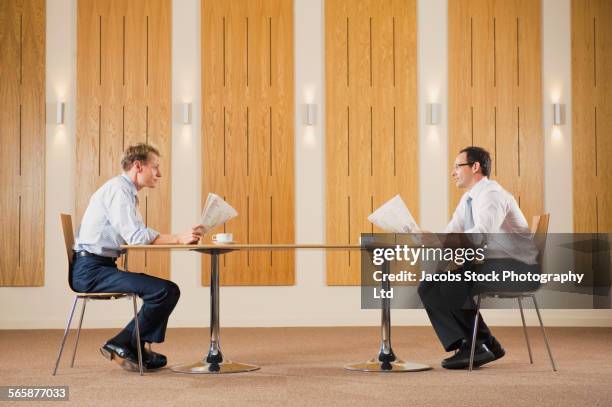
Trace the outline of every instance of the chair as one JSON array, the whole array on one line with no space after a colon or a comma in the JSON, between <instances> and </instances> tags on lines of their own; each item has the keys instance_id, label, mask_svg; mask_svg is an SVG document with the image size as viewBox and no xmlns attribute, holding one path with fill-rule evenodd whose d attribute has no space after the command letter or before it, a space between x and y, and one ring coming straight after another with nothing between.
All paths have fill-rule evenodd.
<instances>
[{"instance_id":1,"label":"chair","mask_svg":"<svg viewBox=\"0 0 612 407\"><path fill-rule=\"evenodd\" d=\"M55 365L52 375L56 375L67 337L70 329L73 316L79 299L83 300L76 340L70 366L73 368L86 305L88 300L108 300L124 298L131 298L133 303L133 308L138 342L140 343L140 335L139 324L137 316L137 294L133 293L80 293L73 289L72 282L72 274L74 237L72 219L70 214L61 213L60 216L64 239L68 261L69 276L68 280L70 288L75 294L74 300L62 340ZM141 348L137 346L138 350L139 374L143 376L143 365Z\"/></svg>"},{"instance_id":2,"label":"chair","mask_svg":"<svg viewBox=\"0 0 612 407\"><path fill-rule=\"evenodd\" d=\"M541 330L549 356L553 371L557 371L545 330L535 295L535 292L484 292L477 295L477 301L475 321L474 322L469 365L469 370L472 371L473 367L476 339L481 301L484 298L494 298L517 299L521 315L522 324L529 355L530 363L533 364L533 358L522 305L522 300L526 298L531 298L534 304ZM542 264L543 255L544 253L550 215L548 213L533 217L531 229L534 241L538 250L538 256L537 258L538 264Z\"/></svg>"}]
</instances>

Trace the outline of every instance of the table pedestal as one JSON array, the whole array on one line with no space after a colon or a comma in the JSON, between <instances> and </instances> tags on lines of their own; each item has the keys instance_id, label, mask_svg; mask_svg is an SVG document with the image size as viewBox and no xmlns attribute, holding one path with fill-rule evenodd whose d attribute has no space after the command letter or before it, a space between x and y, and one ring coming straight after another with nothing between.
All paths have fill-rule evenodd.
<instances>
[{"instance_id":1,"label":"table pedestal","mask_svg":"<svg viewBox=\"0 0 612 407\"><path fill-rule=\"evenodd\" d=\"M210 345L208 355L199 361L170 367L172 371L176 372L194 374L211 374L234 373L244 372L258 370L259 366L233 362L223 355L220 348L219 306L219 272L218 268L219 260L219 255L225 253L233 251L233 249L211 249L194 249L201 253L206 253L211 255L211 270L210 293L211 302L210 333Z\"/></svg>"},{"instance_id":2,"label":"table pedestal","mask_svg":"<svg viewBox=\"0 0 612 407\"><path fill-rule=\"evenodd\" d=\"M370 372L412 372L430 370L431 366L417 363L409 362L399 359L392 350L390 337L391 335L390 310L390 298L382 298L381 315L381 343L379 355L368 361L351 364L344 367L348 370ZM390 282L383 278L382 287L385 292L390 292ZM383 266L383 277L389 273L389 265L386 261Z\"/></svg>"}]
</instances>

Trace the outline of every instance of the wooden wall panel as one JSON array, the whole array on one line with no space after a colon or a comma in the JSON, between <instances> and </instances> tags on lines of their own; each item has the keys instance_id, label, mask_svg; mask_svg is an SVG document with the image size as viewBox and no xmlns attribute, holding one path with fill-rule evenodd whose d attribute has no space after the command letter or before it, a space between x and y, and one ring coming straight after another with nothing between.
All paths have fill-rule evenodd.
<instances>
[{"instance_id":1,"label":"wooden wall panel","mask_svg":"<svg viewBox=\"0 0 612 407\"><path fill-rule=\"evenodd\" d=\"M456 0L449 3L449 167L451 169L458 151L467 146L473 145L483 147L491 153L493 161L491 178L496 180L507 190L514 195L527 219L543 212L543 168L544 162L541 111L541 7L539 1L519 0ZM450 197L449 214L453 212L464 190L457 189L454 183L450 182Z\"/></svg>"},{"instance_id":2,"label":"wooden wall panel","mask_svg":"<svg viewBox=\"0 0 612 407\"><path fill-rule=\"evenodd\" d=\"M0 240L0 286L44 286L44 238L45 164L45 0L12 0L0 2L0 191L0 226L2 233Z\"/></svg>"},{"instance_id":3,"label":"wooden wall panel","mask_svg":"<svg viewBox=\"0 0 612 407\"><path fill-rule=\"evenodd\" d=\"M412 0L328 0L325 5L326 115L326 179L327 186L326 243L357 243L361 233L381 232L366 220L372 210L399 193L414 215L418 219L418 157L416 65L416 2ZM358 251L329 251L327 255L327 281L329 285L356 285L360 283L361 258Z\"/></svg>"},{"instance_id":4,"label":"wooden wall panel","mask_svg":"<svg viewBox=\"0 0 612 407\"><path fill-rule=\"evenodd\" d=\"M612 155L612 57L612 2L604 0L573 0L572 5L572 107L573 177L574 231L578 233L609 233L612 229L612 166L608 158Z\"/></svg>"},{"instance_id":5,"label":"wooden wall panel","mask_svg":"<svg viewBox=\"0 0 612 407\"><path fill-rule=\"evenodd\" d=\"M124 149L131 144L146 142L155 145L161 153L162 180L155 189L145 189L139 192L140 211L147 225L163 233L170 231L171 165L171 0L79 0L77 15L77 157L76 216L78 225L91 196L102 184L122 171L120 162ZM131 253L129 265L130 270L168 278L170 265L168 252Z\"/></svg>"},{"instance_id":6,"label":"wooden wall panel","mask_svg":"<svg viewBox=\"0 0 612 407\"><path fill-rule=\"evenodd\" d=\"M234 0L230 1L202 0L202 26L203 174L202 203L210 191L222 196L237 209L239 216L213 231L209 235L222 231L233 232L235 241L250 243L290 243L294 241L294 162L293 3L289 0ZM221 265L221 285L294 285L294 253L290 251L243 251L222 256ZM202 284L209 284L209 263L205 260L202 265Z\"/></svg>"}]
</instances>

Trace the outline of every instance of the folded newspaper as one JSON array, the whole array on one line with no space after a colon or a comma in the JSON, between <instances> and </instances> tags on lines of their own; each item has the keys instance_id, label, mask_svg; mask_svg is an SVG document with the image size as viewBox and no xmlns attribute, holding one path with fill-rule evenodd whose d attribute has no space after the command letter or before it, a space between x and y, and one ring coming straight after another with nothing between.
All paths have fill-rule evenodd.
<instances>
[{"instance_id":1,"label":"folded newspaper","mask_svg":"<svg viewBox=\"0 0 612 407\"><path fill-rule=\"evenodd\" d=\"M398 194L384 204L366 218L372 223L386 232L393 233L419 233L420 229L414 219L404 202Z\"/></svg>"},{"instance_id":2,"label":"folded newspaper","mask_svg":"<svg viewBox=\"0 0 612 407\"><path fill-rule=\"evenodd\" d=\"M238 215L237 211L219 196L213 193L209 193L201 216L201 223L204 227L205 233L224 223Z\"/></svg>"}]
</instances>

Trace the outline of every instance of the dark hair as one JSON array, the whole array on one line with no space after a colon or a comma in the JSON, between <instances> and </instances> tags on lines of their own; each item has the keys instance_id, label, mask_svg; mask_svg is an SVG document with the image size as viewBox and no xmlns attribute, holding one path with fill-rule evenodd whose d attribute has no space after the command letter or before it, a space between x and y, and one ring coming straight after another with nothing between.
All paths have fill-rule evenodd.
<instances>
[{"instance_id":1,"label":"dark hair","mask_svg":"<svg viewBox=\"0 0 612 407\"><path fill-rule=\"evenodd\" d=\"M474 146L464 148L459 153L466 153L467 157L467 161L472 164L478 162L480 165L481 171L483 175L489 177L491 170L491 158L489 152L482 148Z\"/></svg>"},{"instance_id":2,"label":"dark hair","mask_svg":"<svg viewBox=\"0 0 612 407\"><path fill-rule=\"evenodd\" d=\"M127 148L124 153L121 162L122 167L124 171L128 171L132 168L134 161L140 161L145 164L146 164L149 158L149 153L153 153L159 157L160 155L158 150L153 146L148 144L142 143L137 143L139 144L132 145Z\"/></svg>"}]
</instances>

